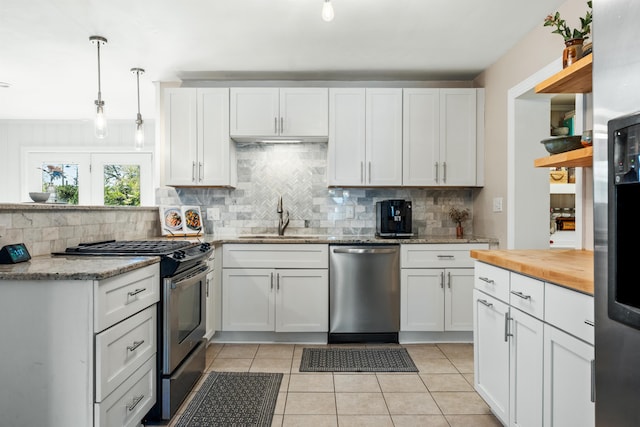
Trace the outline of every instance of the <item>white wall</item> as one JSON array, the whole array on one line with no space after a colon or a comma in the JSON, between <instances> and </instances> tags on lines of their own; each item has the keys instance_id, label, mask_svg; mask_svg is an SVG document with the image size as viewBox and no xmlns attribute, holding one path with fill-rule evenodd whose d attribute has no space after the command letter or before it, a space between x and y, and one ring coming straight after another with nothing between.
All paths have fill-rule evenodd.
<instances>
[{"instance_id":1,"label":"white wall","mask_svg":"<svg viewBox=\"0 0 640 427\"><path fill-rule=\"evenodd\" d=\"M108 136L103 140L98 140L94 135L93 122L86 120L0 120L0 167L6 180L15 180L15 185L6 185L0 186L0 202L19 202L21 198L19 180L22 175L22 169L21 148L26 147L51 147L53 151L66 147L79 147L88 148L93 147L97 150L105 150L114 149L134 151L133 146L133 139L135 128L134 120L113 120L108 122ZM145 151L155 151L155 125L153 120L145 120Z\"/></svg>"},{"instance_id":2,"label":"white wall","mask_svg":"<svg viewBox=\"0 0 640 427\"><path fill-rule=\"evenodd\" d=\"M485 88L485 187L477 193L474 202L474 232L478 235L495 237L499 239L501 248L506 248L507 236L507 126L507 94L510 89L561 56L564 45L561 35L551 33L551 27L543 27L544 16L540 16L540 25L520 41L505 55L478 76L475 80L476 86ZM587 9L586 0L568 0L557 10L572 28L579 25L579 17L584 16ZM505 210L499 213L492 212L492 202L494 197L503 197ZM533 167L533 157L529 166Z\"/></svg>"}]
</instances>

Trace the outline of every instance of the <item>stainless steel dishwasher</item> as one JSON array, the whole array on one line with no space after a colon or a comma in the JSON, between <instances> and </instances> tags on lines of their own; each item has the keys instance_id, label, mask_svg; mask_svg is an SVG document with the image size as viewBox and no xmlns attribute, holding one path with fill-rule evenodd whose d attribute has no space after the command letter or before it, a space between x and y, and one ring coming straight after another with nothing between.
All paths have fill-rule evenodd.
<instances>
[{"instance_id":1,"label":"stainless steel dishwasher","mask_svg":"<svg viewBox=\"0 0 640 427\"><path fill-rule=\"evenodd\" d=\"M328 338L329 343L350 342L397 342L400 323L400 282L399 245L386 245L330 245L330 326Z\"/></svg>"}]
</instances>

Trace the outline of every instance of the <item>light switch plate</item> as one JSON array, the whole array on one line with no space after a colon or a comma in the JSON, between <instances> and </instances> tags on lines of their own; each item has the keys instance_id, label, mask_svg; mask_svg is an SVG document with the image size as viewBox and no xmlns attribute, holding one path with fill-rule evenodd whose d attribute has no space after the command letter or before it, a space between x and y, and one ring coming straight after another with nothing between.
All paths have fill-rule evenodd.
<instances>
[{"instance_id":1,"label":"light switch plate","mask_svg":"<svg viewBox=\"0 0 640 427\"><path fill-rule=\"evenodd\" d=\"M501 197L496 197L494 198L493 199L493 212L502 212L503 210L503 198Z\"/></svg>"}]
</instances>

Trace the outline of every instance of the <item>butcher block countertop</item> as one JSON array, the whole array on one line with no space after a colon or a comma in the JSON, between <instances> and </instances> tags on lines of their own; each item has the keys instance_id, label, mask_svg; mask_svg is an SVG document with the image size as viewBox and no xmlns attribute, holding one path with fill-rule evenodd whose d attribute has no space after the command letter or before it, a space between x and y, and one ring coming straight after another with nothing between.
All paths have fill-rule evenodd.
<instances>
[{"instance_id":1,"label":"butcher block countertop","mask_svg":"<svg viewBox=\"0 0 640 427\"><path fill-rule=\"evenodd\" d=\"M483 262L552 283L560 285L581 292L593 295L594 289L594 264L593 251L577 250L541 249L543 250L471 250L471 257Z\"/></svg>"}]
</instances>

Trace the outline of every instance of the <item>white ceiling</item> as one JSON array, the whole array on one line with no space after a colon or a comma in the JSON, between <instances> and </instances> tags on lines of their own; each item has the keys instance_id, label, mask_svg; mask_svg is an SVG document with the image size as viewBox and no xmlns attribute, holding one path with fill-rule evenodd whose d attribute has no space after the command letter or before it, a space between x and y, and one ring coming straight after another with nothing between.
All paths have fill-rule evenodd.
<instances>
[{"instance_id":1,"label":"white ceiling","mask_svg":"<svg viewBox=\"0 0 640 427\"><path fill-rule=\"evenodd\" d=\"M176 81L181 79L238 76L263 72L287 77L300 76L323 80L352 78L357 79L470 80L494 62L533 28L541 26L546 15L556 10L564 0L333 0L335 19L328 24L321 19L322 0L0 0L0 82L11 83L11 88L0 88L0 119L83 119L93 117L97 91L97 50L88 40L92 34L108 38L108 44L101 48L102 92L108 118L136 118L136 77L128 71L134 66L148 71L141 77L142 116L148 118L155 116L153 81Z\"/></svg>"}]
</instances>

